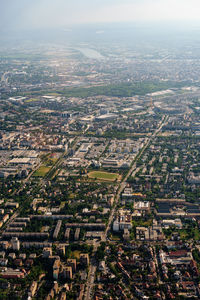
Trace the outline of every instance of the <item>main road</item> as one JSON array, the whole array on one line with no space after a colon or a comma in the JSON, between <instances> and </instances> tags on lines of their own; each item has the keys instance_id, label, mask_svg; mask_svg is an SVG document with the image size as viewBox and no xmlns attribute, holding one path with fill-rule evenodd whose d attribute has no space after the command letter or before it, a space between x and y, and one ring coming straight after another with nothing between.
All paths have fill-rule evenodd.
<instances>
[{"instance_id":1,"label":"main road","mask_svg":"<svg viewBox=\"0 0 200 300\"><path fill-rule=\"evenodd\" d=\"M114 204L110 214L107 226L102 238L103 243L107 240L109 230L110 230L113 219L116 213L116 211L117 205L120 199L120 196L126 185L126 182L130 175L134 176L137 171L137 162L143 154L149 145L155 138L161 130L164 125L168 122L168 116L164 115L162 119L158 125L158 127L146 141L143 147L139 152L133 161L131 166L128 172L124 178L122 178L121 182L120 182L116 193L115 198ZM95 259L95 255L98 245L100 245L100 242L95 242L95 248L93 251L93 255L90 263L87 282L86 285L85 296L84 300L89 300L92 298L94 283L96 269L97 263Z\"/></svg>"},{"instance_id":2,"label":"main road","mask_svg":"<svg viewBox=\"0 0 200 300\"><path fill-rule=\"evenodd\" d=\"M112 208L108 223L105 232L104 241L106 241L108 232L110 228L111 224L113 220L114 215L116 211L116 207L119 201L120 197L120 196L126 185L126 182L130 175L131 175L131 173L134 178L136 171L137 173L137 162L143 154L144 152L152 141L157 135L161 130L162 128L166 123L168 119L168 117L164 115L160 123L159 122L159 126L155 131L148 139L134 160L132 165L127 174L122 180L119 185L115 198L115 202L113 208Z\"/></svg>"}]
</instances>

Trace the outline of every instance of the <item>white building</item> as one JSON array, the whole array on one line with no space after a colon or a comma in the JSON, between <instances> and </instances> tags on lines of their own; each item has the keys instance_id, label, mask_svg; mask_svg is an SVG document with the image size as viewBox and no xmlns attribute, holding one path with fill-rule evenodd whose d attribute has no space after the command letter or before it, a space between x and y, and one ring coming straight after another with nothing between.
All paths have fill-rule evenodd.
<instances>
[{"instance_id":1,"label":"white building","mask_svg":"<svg viewBox=\"0 0 200 300\"><path fill-rule=\"evenodd\" d=\"M130 229L132 228L131 215L119 215L115 221L113 223L113 231L123 231L125 229Z\"/></svg>"},{"instance_id":2,"label":"white building","mask_svg":"<svg viewBox=\"0 0 200 300\"><path fill-rule=\"evenodd\" d=\"M17 237L13 237L11 240L11 245L13 250L17 250L18 252L20 249L20 242Z\"/></svg>"}]
</instances>

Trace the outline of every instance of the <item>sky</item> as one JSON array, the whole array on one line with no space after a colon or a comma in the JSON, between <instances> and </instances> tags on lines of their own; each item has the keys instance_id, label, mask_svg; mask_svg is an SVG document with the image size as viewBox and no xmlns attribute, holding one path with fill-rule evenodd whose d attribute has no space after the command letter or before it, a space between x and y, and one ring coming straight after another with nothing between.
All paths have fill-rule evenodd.
<instances>
[{"instance_id":1,"label":"sky","mask_svg":"<svg viewBox=\"0 0 200 300\"><path fill-rule=\"evenodd\" d=\"M144 22L175 21L200 22L200 0L0 0L0 25L1 29L5 30L40 29L66 27L76 24L101 23L124 22Z\"/></svg>"}]
</instances>

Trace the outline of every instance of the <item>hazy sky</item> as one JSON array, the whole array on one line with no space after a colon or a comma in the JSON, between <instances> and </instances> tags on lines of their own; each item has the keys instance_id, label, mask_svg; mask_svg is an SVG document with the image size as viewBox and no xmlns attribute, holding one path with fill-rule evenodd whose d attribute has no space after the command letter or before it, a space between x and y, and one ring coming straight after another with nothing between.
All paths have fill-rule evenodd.
<instances>
[{"instance_id":1,"label":"hazy sky","mask_svg":"<svg viewBox=\"0 0 200 300\"><path fill-rule=\"evenodd\" d=\"M65 26L69 26L73 24L110 22L151 21L166 21L170 20L177 21L200 21L200 0L0 0L0 24L2 29L47 28Z\"/></svg>"}]
</instances>

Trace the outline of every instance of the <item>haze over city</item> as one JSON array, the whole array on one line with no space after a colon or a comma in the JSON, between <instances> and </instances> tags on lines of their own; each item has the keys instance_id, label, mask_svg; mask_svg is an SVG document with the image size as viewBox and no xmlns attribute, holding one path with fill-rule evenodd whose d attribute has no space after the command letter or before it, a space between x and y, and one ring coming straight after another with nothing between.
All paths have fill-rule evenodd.
<instances>
[{"instance_id":1,"label":"haze over city","mask_svg":"<svg viewBox=\"0 0 200 300\"><path fill-rule=\"evenodd\" d=\"M200 299L200 16L200 2L195 0L0 0L0 300L169 300Z\"/></svg>"},{"instance_id":2,"label":"haze over city","mask_svg":"<svg viewBox=\"0 0 200 300\"><path fill-rule=\"evenodd\" d=\"M138 22L185 21L200 22L199 18L200 4L198 0L122 0L77 0L73 1L57 0L58 1L50 0L9 0L11 1L1 0L0 7L0 20L1 28L16 30L54 28L67 26L77 24L99 23Z\"/></svg>"}]
</instances>

